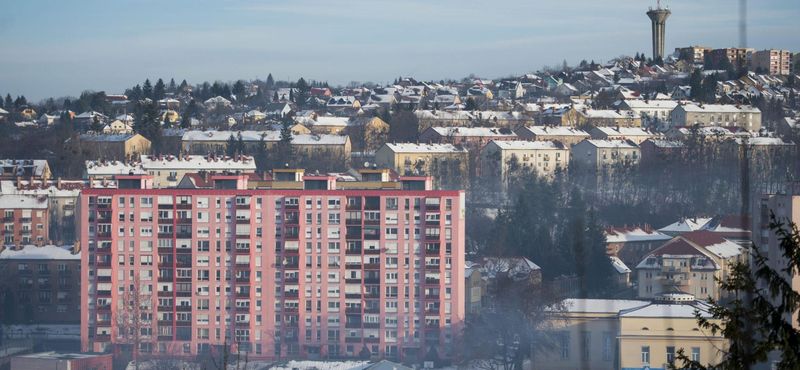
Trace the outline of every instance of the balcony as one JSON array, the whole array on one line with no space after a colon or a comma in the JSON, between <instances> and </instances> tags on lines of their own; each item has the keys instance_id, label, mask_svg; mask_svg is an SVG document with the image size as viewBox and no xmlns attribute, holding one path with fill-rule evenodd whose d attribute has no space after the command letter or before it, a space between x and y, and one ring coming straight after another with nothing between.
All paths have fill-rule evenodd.
<instances>
[{"instance_id":1,"label":"balcony","mask_svg":"<svg viewBox=\"0 0 800 370\"><path fill-rule=\"evenodd\" d=\"M360 313L362 312L362 308L359 306L357 307L346 307L345 310L346 313Z\"/></svg>"},{"instance_id":2,"label":"balcony","mask_svg":"<svg viewBox=\"0 0 800 370\"><path fill-rule=\"evenodd\" d=\"M53 301L49 298L39 298L38 303L41 304L51 304L52 302Z\"/></svg>"},{"instance_id":3,"label":"balcony","mask_svg":"<svg viewBox=\"0 0 800 370\"><path fill-rule=\"evenodd\" d=\"M159 224L171 224L173 223L173 219L171 218L159 218L158 221Z\"/></svg>"},{"instance_id":4,"label":"balcony","mask_svg":"<svg viewBox=\"0 0 800 370\"><path fill-rule=\"evenodd\" d=\"M430 226L439 226L441 222L441 220L426 220L425 223L425 225Z\"/></svg>"},{"instance_id":5,"label":"balcony","mask_svg":"<svg viewBox=\"0 0 800 370\"><path fill-rule=\"evenodd\" d=\"M98 267L110 267L111 265L111 261L109 260L105 261L97 261L97 263L96 263ZM41 270L39 275L43 275ZM46 275L49 275L49 271L48 274Z\"/></svg>"},{"instance_id":6,"label":"balcony","mask_svg":"<svg viewBox=\"0 0 800 370\"><path fill-rule=\"evenodd\" d=\"M176 248L176 253L181 254L190 254L192 253L192 249L190 248Z\"/></svg>"},{"instance_id":7,"label":"balcony","mask_svg":"<svg viewBox=\"0 0 800 370\"><path fill-rule=\"evenodd\" d=\"M240 327L248 327L250 326L250 322L248 321L237 321L235 324L235 326Z\"/></svg>"},{"instance_id":8,"label":"balcony","mask_svg":"<svg viewBox=\"0 0 800 370\"><path fill-rule=\"evenodd\" d=\"M173 267L173 261L159 261L158 263L158 267Z\"/></svg>"},{"instance_id":9,"label":"balcony","mask_svg":"<svg viewBox=\"0 0 800 370\"><path fill-rule=\"evenodd\" d=\"M288 277L284 279L284 282L288 284L294 284L299 282L299 278L297 277Z\"/></svg>"},{"instance_id":10,"label":"balcony","mask_svg":"<svg viewBox=\"0 0 800 370\"><path fill-rule=\"evenodd\" d=\"M236 292L236 297L239 298L249 298L250 296L250 292L248 291L240 291Z\"/></svg>"},{"instance_id":11,"label":"balcony","mask_svg":"<svg viewBox=\"0 0 800 370\"><path fill-rule=\"evenodd\" d=\"M376 292L369 292L364 294L364 298L367 299L378 299L380 298L380 294Z\"/></svg>"},{"instance_id":12,"label":"balcony","mask_svg":"<svg viewBox=\"0 0 800 370\"><path fill-rule=\"evenodd\" d=\"M188 209L192 209L192 204L190 203L177 203L176 205L176 209L180 209L184 210Z\"/></svg>"},{"instance_id":13,"label":"balcony","mask_svg":"<svg viewBox=\"0 0 800 370\"><path fill-rule=\"evenodd\" d=\"M439 270L441 265L439 264L441 263L426 263L425 266L426 269L430 269Z\"/></svg>"},{"instance_id":14,"label":"balcony","mask_svg":"<svg viewBox=\"0 0 800 370\"><path fill-rule=\"evenodd\" d=\"M18 270L17 273L18 276L31 276L32 274L32 270L26 269L24 270Z\"/></svg>"},{"instance_id":15,"label":"balcony","mask_svg":"<svg viewBox=\"0 0 800 370\"><path fill-rule=\"evenodd\" d=\"M158 233L157 236L158 238L163 239L172 239L174 234L171 232L169 233Z\"/></svg>"},{"instance_id":16,"label":"balcony","mask_svg":"<svg viewBox=\"0 0 800 370\"><path fill-rule=\"evenodd\" d=\"M175 236L176 238L181 239L191 239L192 237L192 233L190 232L178 232ZM190 249L188 248L187 248L185 249Z\"/></svg>"},{"instance_id":17,"label":"balcony","mask_svg":"<svg viewBox=\"0 0 800 370\"><path fill-rule=\"evenodd\" d=\"M95 337L95 341L98 342L110 342L111 336L110 334L96 334Z\"/></svg>"},{"instance_id":18,"label":"balcony","mask_svg":"<svg viewBox=\"0 0 800 370\"><path fill-rule=\"evenodd\" d=\"M439 211L440 209L440 203L436 203L438 204L426 204L425 206L425 210L428 211Z\"/></svg>"},{"instance_id":19,"label":"balcony","mask_svg":"<svg viewBox=\"0 0 800 370\"><path fill-rule=\"evenodd\" d=\"M362 294L358 293L346 293L345 296L346 299L360 299L362 296Z\"/></svg>"},{"instance_id":20,"label":"balcony","mask_svg":"<svg viewBox=\"0 0 800 370\"><path fill-rule=\"evenodd\" d=\"M187 291L176 291L176 296L179 297L191 297L192 293L193 292Z\"/></svg>"},{"instance_id":21,"label":"balcony","mask_svg":"<svg viewBox=\"0 0 800 370\"><path fill-rule=\"evenodd\" d=\"M250 263L236 263L235 266L238 269L249 269L251 265Z\"/></svg>"},{"instance_id":22,"label":"balcony","mask_svg":"<svg viewBox=\"0 0 800 370\"><path fill-rule=\"evenodd\" d=\"M15 218L14 216L10 216L8 217L4 217L3 220L5 222L14 222Z\"/></svg>"},{"instance_id":23,"label":"balcony","mask_svg":"<svg viewBox=\"0 0 800 370\"><path fill-rule=\"evenodd\" d=\"M192 311L192 306L186 305L180 305L175 307L178 312L188 312Z\"/></svg>"},{"instance_id":24,"label":"balcony","mask_svg":"<svg viewBox=\"0 0 800 370\"><path fill-rule=\"evenodd\" d=\"M69 297L65 298L58 298L58 303L63 304L68 304L72 303L72 298L68 298Z\"/></svg>"},{"instance_id":25,"label":"balcony","mask_svg":"<svg viewBox=\"0 0 800 370\"><path fill-rule=\"evenodd\" d=\"M432 278L426 278L425 280L425 284L428 285L439 285L440 283L440 279Z\"/></svg>"},{"instance_id":26,"label":"balcony","mask_svg":"<svg viewBox=\"0 0 800 370\"><path fill-rule=\"evenodd\" d=\"M96 325L97 323L97 326L107 327L111 326L111 320L97 320Z\"/></svg>"},{"instance_id":27,"label":"balcony","mask_svg":"<svg viewBox=\"0 0 800 370\"><path fill-rule=\"evenodd\" d=\"M105 247L98 246L96 249L97 252L100 253L111 253L111 246ZM110 236L110 233L109 234Z\"/></svg>"},{"instance_id":28,"label":"balcony","mask_svg":"<svg viewBox=\"0 0 800 370\"><path fill-rule=\"evenodd\" d=\"M298 240L299 238L299 232L286 232L284 235L284 240Z\"/></svg>"},{"instance_id":29,"label":"balcony","mask_svg":"<svg viewBox=\"0 0 800 370\"><path fill-rule=\"evenodd\" d=\"M380 279L379 277L377 278L365 278L364 280L364 284L380 284Z\"/></svg>"},{"instance_id":30,"label":"balcony","mask_svg":"<svg viewBox=\"0 0 800 370\"><path fill-rule=\"evenodd\" d=\"M361 269L362 267L362 265L361 264L349 263L350 264L346 264L345 267L347 269Z\"/></svg>"},{"instance_id":31,"label":"balcony","mask_svg":"<svg viewBox=\"0 0 800 370\"><path fill-rule=\"evenodd\" d=\"M235 248L235 252L238 254L248 254L250 253L250 249L249 246L247 247L237 247Z\"/></svg>"},{"instance_id":32,"label":"balcony","mask_svg":"<svg viewBox=\"0 0 800 370\"><path fill-rule=\"evenodd\" d=\"M174 207L174 205L172 204L158 204L158 209L173 209Z\"/></svg>"},{"instance_id":33,"label":"balcony","mask_svg":"<svg viewBox=\"0 0 800 370\"><path fill-rule=\"evenodd\" d=\"M111 233L110 231L108 232L97 232L97 237L100 238L105 238L103 239L111 238ZM98 250L99 252L99 247ZM110 247L109 250L110 252Z\"/></svg>"},{"instance_id":34,"label":"balcony","mask_svg":"<svg viewBox=\"0 0 800 370\"><path fill-rule=\"evenodd\" d=\"M191 322L192 321L176 321L176 325L180 327L188 327L192 325Z\"/></svg>"},{"instance_id":35,"label":"balcony","mask_svg":"<svg viewBox=\"0 0 800 370\"><path fill-rule=\"evenodd\" d=\"M287 210L298 210L299 208L299 204L285 204L284 207Z\"/></svg>"},{"instance_id":36,"label":"balcony","mask_svg":"<svg viewBox=\"0 0 800 370\"><path fill-rule=\"evenodd\" d=\"M41 276L50 276L51 274L51 270L47 269L43 269L45 270L38 270L38 275Z\"/></svg>"},{"instance_id":37,"label":"balcony","mask_svg":"<svg viewBox=\"0 0 800 370\"><path fill-rule=\"evenodd\" d=\"M345 234L347 235L345 236L346 240L358 240L362 239L362 235L359 231L359 233L354 233L350 232Z\"/></svg>"},{"instance_id":38,"label":"balcony","mask_svg":"<svg viewBox=\"0 0 800 370\"><path fill-rule=\"evenodd\" d=\"M20 284L19 286L18 284L19 290L31 290L33 285L31 284Z\"/></svg>"},{"instance_id":39,"label":"balcony","mask_svg":"<svg viewBox=\"0 0 800 370\"><path fill-rule=\"evenodd\" d=\"M425 240L436 240L436 241L440 240L440 234L429 234L431 235L426 234L425 236Z\"/></svg>"},{"instance_id":40,"label":"balcony","mask_svg":"<svg viewBox=\"0 0 800 370\"><path fill-rule=\"evenodd\" d=\"M171 320L157 320L157 325L162 326L171 326L173 325L173 321Z\"/></svg>"},{"instance_id":41,"label":"balcony","mask_svg":"<svg viewBox=\"0 0 800 370\"><path fill-rule=\"evenodd\" d=\"M362 342L362 338L360 337L346 337L345 340L346 343L360 343Z\"/></svg>"},{"instance_id":42,"label":"balcony","mask_svg":"<svg viewBox=\"0 0 800 370\"><path fill-rule=\"evenodd\" d=\"M289 313L295 313L299 312L299 311L298 307L285 307L284 310L284 312Z\"/></svg>"},{"instance_id":43,"label":"balcony","mask_svg":"<svg viewBox=\"0 0 800 370\"><path fill-rule=\"evenodd\" d=\"M363 326L365 329L370 328L376 329L380 328L380 323L375 323L365 322L364 321Z\"/></svg>"},{"instance_id":44,"label":"balcony","mask_svg":"<svg viewBox=\"0 0 800 370\"><path fill-rule=\"evenodd\" d=\"M172 254L174 250L172 247L158 247L158 253L168 254Z\"/></svg>"},{"instance_id":45,"label":"balcony","mask_svg":"<svg viewBox=\"0 0 800 370\"><path fill-rule=\"evenodd\" d=\"M439 339L437 338L426 338L425 341L426 344L430 344L432 345L439 344Z\"/></svg>"},{"instance_id":46,"label":"balcony","mask_svg":"<svg viewBox=\"0 0 800 370\"><path fill-rule=\"evenodd\" d=\"M250 311L250 307L248 306L237 306L236 309L237 312L248 312Z\"/></svg>"},{"instance_id":47,"label":"balcony","mask_svg":"<svg viewBox=\"0 0 800 370\"><path fill-rule=\"evenodd\" d=\"M173 339L174 338L170 335L166 336L167 335L159 335L158 337L157 335L157 340L160 341L172 341Z\"/></svg>"},{"instance_id":48,"label":"balcony","mask_svg":"<svg viewBox=\"0 0 800 370\"><path fill-rule=\"evenodd\" d=\"M440 248L426 248L425 250L425 254L428 255L439 255L440 253Z\"/></svg>"},{"instance_id":49,"label":"balcony","mask_svg":"<svg viewBox=\"0 0 800 370\"><path fill-rule=\"evenodd\" d=\"M101 209L109 209L111 208L111 204L109 203L98 203L96 206L96 208Z\"/></svg>"},{"instance_id":50,"label":"balcony","mask_svg":"<svg viewBox=\"0 0 800 370\"><path fill-rule=\"evenodd\" d=\"M379 307L369 308L371 307L367 307L365 308L364 309L364 313L376 314L380 313L380 309Z\"/></svg>"},{"instance_id":51,"label":"balcony","mask_svg":"<svg viewBox=\"0 0 800 370\"><path fill-rule=\"evenodd\" d=\"M237 224L250 224L251 219L247 218L248 219L241 218L243 219L237 218L235 222Z\"/></svg>"},{"instance_id":52,"label":"balcony","mask_svg":"<svg viewBox=\"0 0 800 370\"><path fill-rule=\"evenodd\" d=\"M380 268L380 264L372 263L366 263L362 266L364 266L364 269L379 270Z\"/></svg>"},{"instance_id":53,"label":"balcony","mask_svg":"<svg viewBox=\"0 0 800 370\"><path fill-rule=\"evenodd\" d=\"M236 280L237 283L249 283L250 281L250 277L248 276L246 277L237 277Z\"/></svg>"},{"instance_id":54,"label":"balcony","mask_svg":"<svg viewBox=\"0 0 800 370\"><path fill-rule=\"evenodd\" d=\"M347 218L345 222L346 225L361 225L362 223L362 219L351 219Z\"/></svg>"},{"instance_id":55,"label":"balcony","mask_svg":"<svg viewBox=\"0 0 800 370\"><path fill-rule=\"evenodd\" d=\"M39 283L38 285L38 289L41 290L51 290L52 288L52 284L48 283Z\"/></svg>"},{"instance_id":56,"label":"balcony","mask_svg":"<svg viewBox=\"0 0 800 370\"><path fill-rule=\"evenodd\" d=\"M171 297L173 296L173 292L171 291L158 291L158 297Z\"/></svg>"},{"instance_id":57,"label":"balcony","mask_svg":"<svg viewBox=\"0 0 800 370\"><path fill-rule=\"evenodd\" d=\"M359 328L359 330L362 326L362 323L360 322L346 322L345 327L346 328Z\"/></svg>"},{"instance_id":58,"label":"balcony","mask_svg":"<svg viewBox=\"0 0 800 370\"><path fill-rule=\"evenodd\" d=\"M190 218L176 218L177 222L177 224L186 225L191 225L192 223L192 219Z\"/></svg>"},{"instance_id":59,"label":"balcony","mask_svg":"<svg viewBox=\"0 0 800 370\"><path fill-rule=\"evenodd\" d=\"M299 296L299 292L297 291L285 291L284 293L284 297L289 298L298 298Z\"/></svg>"},{"instance_id":60,"label":"balcony","mask_svg":"<svg viewBox=\"0 0 800 370\"><path fill-rule=\"evenodd\" d=\"M108 305L97 305L96 307L96 311L109 311L111 310L111 306L110 304Z\"/></svg>"},{"instance_id":61,"label":"balcony","mask_svg":"<svg viewBox=\"0 0 800 370\"><path fill-rule=\"evenodd\" d=\"M173 306L158 306L157 309L160 312L172 312L173 310Z\"/></svg>"},{"instance_id":62,"label":"balcony","mask_svg":"<svg viewBox=\"0 0 800 370\"><path fill-rule=\"evenodd\" d=\"M59 284L58 287L58 289L64 291L73 289L71 284Z\"/></svg>"},{"instance_id":63,"label":"balcony","mask_svg":"<svg viewBox=\"0 0 800 370\"><path fill-rule=\"evenodd\" d=\"M425 297L425 299L437 300L440 299L440 295L438 294L426 294Z\"/></svg>"},{"instance_id":64,"label":"balcony","mask_svg":"<svg viewBox=\"0 0 800 370\"><path fill-rule=\"evenodd\" d=\"M350 284L360 284L362 280L359 278L349 278L351 279L345 278L345 283Z\"/></svg>"},{"instance_id":65,"label":"balcony","mask_svg":"<svg viewBox=\"0 0 800 370\"><path fill-rule=\"evenodd\" d=\"M439 314L440 310L439 308L427 308L425 311L426 314Z\"/></svg>"},{"instance_id":66,"label":"balcony","mask_svg":"<svg viewBox=\"0 0 800 370\"><path fill-rule=\"evenodd\" d=\"M366 337L365 339L364 337L364 342L367 343L378 343L380 342L380 338L376 337Z\"/></svg>"}]
</instances>

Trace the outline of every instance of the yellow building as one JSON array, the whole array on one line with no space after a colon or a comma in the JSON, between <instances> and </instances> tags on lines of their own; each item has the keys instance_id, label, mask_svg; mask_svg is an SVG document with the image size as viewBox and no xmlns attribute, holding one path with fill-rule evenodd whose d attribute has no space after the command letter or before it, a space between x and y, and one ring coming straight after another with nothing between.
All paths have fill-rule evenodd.
<instances>
[{"instance_id":1,"label":"yellow building","mask_svg":"<svg viewBox=\"0 0 800 370\"><path fill-rule=\"evenodd\" d=\"M586 106L573 105L559 109L554 107L541 113L544 124L558 126L585 127L585 126L600 127L618 126L627 127L641 127L642 124L640 115L634 111L592 109Z\"/></svg>"},{"instance_id":2,"label":"yellow building","mask_svg":"<svg viewBox=\"0 0 800 370\"><path fill-rule=\"evenodd\" d=\"M714 233L707 230L701 230L678 235L650 253L636 267L638 278L638 298L652 298L664 293L683 293L690 294L700 299L721 299L718 280L726 280L730 273L731 264L736 261L746 261L749 253L745 248Z\"/></svg>"},{"instance_id":3,"label":"yellow building","mask_svg":"<svg viewBox=\"0 0 800 370\"><path fill-rule=\"evenodd\" d=\"M76 141L86 150L90 152L92 157L115 158L119 160L130 158L137 158L139 155L148 153L151 145L150 141L141 135L129 133L127 134L84 134L77 136Z\"/></svg>"},{"instance_id":4,"label":"yellow building","mask_svg":"<svg viewBox=\"0 0 800 370\"><path fill-rule=\"evenodd\" d=\"M481 151L481 175L485 178L500 178L505 184L509 168L509 161L515 158L519 166L523 169L534 169L541 177L550 177L558 170L567 170L570 158L570 150L558 141L513 141L493 140L483 147Z\"/></svg>"},{"instance_id":5,"label":"yellow building","mask_svg":"<svg viewBox=\"0 0 800 370\"><path fill-rule=\"evenodd\" d=\"M554 324L560 333L555 350L544 352L534 350L533 369L560 370L585 369L610 370L614 369L635 370L659 370L668 368L666 364L673 359L678 350L683 349L685 353L703 363L716 364L722 359L718 349L726 347L726 340L700 328L693 313L697 308L707 317L706 304L688 295L663 295L652 301L601 299L568 299L564 302L566 307ZM719 323L718 319L710 322Z\"/></svg>"},{"instance_id":6,"label":"yellow building","mask_svg":"<svg viewBox=\"0 0 800 370\"><path fill-rule=\"evenodd\" d=\"M386 143L376 152L375 160L377 165L393 169L401 174L417 174L430 173L434 168L434 164L446 162L450 160L459 160L462 167L466 167L468 154L467 150L458 145L444 144Z\"/></svg>"},{"instance_id":7,"label":"yellow building","mask_svg":"<svg viewBox=\"0 0 800 370\"><path fill-rule=\"evenodd\" d=\"M133 129L131 123L122 121L117 119L110 123L105 125L102 130L103 134L120 134L122 133L126 134L133 133Z\"/></svg>"}]
</instances>

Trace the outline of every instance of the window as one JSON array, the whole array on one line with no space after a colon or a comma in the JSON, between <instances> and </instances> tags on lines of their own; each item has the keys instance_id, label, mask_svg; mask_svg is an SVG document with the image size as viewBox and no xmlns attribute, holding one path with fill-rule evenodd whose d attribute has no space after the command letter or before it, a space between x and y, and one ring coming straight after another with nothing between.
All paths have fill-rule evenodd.
<instances>
[{"instance_id":1,"label":"window","mask_svg":"<svg viewBox=\"0 0 800 370\"><path fill-rule=\"evenodd\" d=\"M591 340L590 332L581 332L581 355L583 360L588 360L590 357L591 348L590 345L590 338Z\"/></svg>"},{"instance_id":2,"label":"window","mask_svg":"<svg viewBox=\"0 0 800 370\"><path fill-rule=\"evenodd\" d=\"M569 359L570 353L569 354L570 349L569 332L563 332L560 338L561 358L564 359Z\"/></svg>"},{"instance_id":3,"label":"window","mask_svg":"<svg viewBox=\"0 0 800 370\"><path fill-rule=\"evenodd\" d=\"M691 354L692 361L699 362L700 362L700 348L698 347L692 347L692 356Z\"/></svg>"},{"instance_id":4,"label":"window","mask_svg":"<svg viewBox=\"0 0 800 370\"><path fill-rule=\"evenodd\" d=\"M609 361L613 358L612 352L612 348L613 334L610 332L604 332L603 335L603 360L608 361Z\"/></svg>"},{"instance_id":5,"label":"window","mask_svg":"<svg viewBox=\"0 0 800 370\"><path fill-rule=\"evenodd\" d=\"M669 346L667 347L666 348L666 358L667 362L671 362L674 361L675 357L675 347L673 346Z\"/></svg>"},{"instance_id":6,"label":"window","mask_svg":"<svg viewBox=\"0 0 800 370\"><path fill-rule=\"evenodd\" d=\"M648 346L642 346L641 349L641 362L645 364L651 363L650 362L650 347Z\"/></svg>"}]
</instances>

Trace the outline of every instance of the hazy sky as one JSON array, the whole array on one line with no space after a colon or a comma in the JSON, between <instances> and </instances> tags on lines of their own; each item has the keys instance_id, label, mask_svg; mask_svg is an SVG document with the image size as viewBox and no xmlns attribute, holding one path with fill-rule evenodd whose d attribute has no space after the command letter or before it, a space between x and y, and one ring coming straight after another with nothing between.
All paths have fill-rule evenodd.
<instances>
[{"instance_id":1,"label":"hazy sky","mask_svg":"<svg viewBox=\"0 0 800 370\"><path fill-rule=\"evenodd\" d=\"M582 59L607 60L621 54L651 53L649 20L644 13L656 0L515 0L511 1L437 0L290 0L246 1L162 0L46 1L6 1L0 9L0 94L25 95L30 100L78 94L87 88L116 94L146 78L185 79L191 84L204 81L264 78L271 72L276 79L311 78L344 85L353 80L385 82L402 75L426 79L460 78L472 73L482 77L493 78L539 70L543 65L558 65L565 59L574 66ZM673 12L667 23L666 51L689 44L722 47L738 45L738 0L665 0ZM751 0L748 17L748 45L757 49L776 48L800 51L800 4L797 0Z\"/></svg>"}]
</instances>

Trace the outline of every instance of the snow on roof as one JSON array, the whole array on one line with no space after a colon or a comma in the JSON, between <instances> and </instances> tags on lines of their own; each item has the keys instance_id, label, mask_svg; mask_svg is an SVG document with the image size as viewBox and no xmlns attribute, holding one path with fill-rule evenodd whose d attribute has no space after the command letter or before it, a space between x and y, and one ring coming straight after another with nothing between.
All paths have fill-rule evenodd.
<instances>
[{"instance_id":1,"label":"snow on roof","mask_svg":"<svg viewBox=\"0 0 800 370\"><path fill-rule=\"evenodd\" d=\"M561 142L557 141L516 141L494 140L490 143L493 143L503 150L568 150Z\"/></svg>"},{"instance_id":2,"label":"snow on roof","mask_svg":"<svg viewBox=\"0 0 800 370\"><path fill-rule=\"evenodd\" d=\"M284 363L276 363L271 366L271 370L303 370L307 369L326 370L364 370L372 364L368 361L319 361L307 360L303 361L299 360L291 360Z\"/></svg>"},{"instance_id":3,"label":"snow on roof","mask_svg":"<svg viewBox=\"0 0 800 370\"><path fill-rule=\"evenodd\" d=\"M472 128L462 127L431 127L430 129L437 132L439 135L447 137L517 137L514 133L507 129L488 127L476 127Z\"/></svg>"},{"instance_id":4,"label":"snow on roof","mask_svg":"<svg viewBox=\"0 0 800 370\"><path fill-rule=\"evenodd\" d=\"M588 118L605 119L619 119L638 118L640 113L633 111L621 111L611 110L589 109L584 110L576 109L578 113Z\"/></svg>"},{"instance_id":5,"label":"snow on roof","mask_svg":"<svg viewBox=\"0 0 800 370\"><path fill-rule=\"evenodd\" d=\"M685 105L680 105L686 112L697 113L760 113L761 111L757 108L749 105L745 105L717 104L706 104L702 106L691 104L687 104Z\"/></svg>"},{"instance_id":6,"label":"snow on roof","mask_svg":"<svg viewBox=\"0 0 800 370\"><path fill-rule=\"evenodd\" d=\"M351 125L351 120L347 117L329 117L319 116L316 120L310 119L306 119L301 122L302 123L308 122L315 126L337 126L346 127Z\"/></svg>"},{"instance_id":7,"label":"snow on roof","mask_svg":"<svg viewBox=\"0 0 800 370\"><path fill-rule=\"evenodd\" d=\"M738 137L732 139L736 144L741 145L745 144L755 146L794 146L795 144L790 141L786 142L782 138L770 137L753 137L745 138Z\"/></svg>"},{"instance_id":8,"label":"snow on roof","mask_svg":"<svg viewBox=\"0 0 800 370\"><path fill-rule=\"evenodd\" d=\"M512 276L527 276L534 271L541 270L539 266L526 258L522 257L483 257L477 263L482 274L484 276L488 278L492 278L499 272L507 273Z\"/></svg>"},{"instance_id":9,"label":"snow on roof","mask_svg":"<svg viewBox=\"0 0 800 370\"><path fill-rule=\"evenodd\" d=\"M105 163L94 160L87 160L86 163L87 174L90 176L102 176L125 175L133 174L136 175L142 175L147 174L147 171L143 169L140 162L109 161L105 162Z\"/></svg>"},{"instance_id":10,"label":"snow on roof","mask_svg":"<svg viewBox=\"0 0 800 370\"><path fill-rule=\"evenodd\" d=\"M0 109L0 114L8 114L9 112L1 108Z\"/></svg>"},{"instance_id":11,"label":"snow on roof","mask_svg":"<svg viewBox=\"0 0 800 370\"><path fill-rule=\"evenodd\" d=\"M725 259L733 257L740 255L744 252L744 248L737 244L731 241L725 240L726 241L716 244L711 245L705 247L705 249L721 258L725 258Z\"/></svg>"},{"instance_id":12,"label":"snow on roof","mask_svg":"<svg viewBox=\"0 0 800 370\"><path fill-rule=\"evenodd\" d=\"M439 110L435 111L429 110L417 110L414 112L418 119L437 120L471 120L475 117L470 113L466 111L447 111Z\"/></svg>"},{"instance_id":13,"label":"snow on roof","mask_svg":"<svg viewBox=\"0 0 800 370\"><path fill-rule=\"evenodd\" d=\"M638 146L626 140L592 140L588 139L583 141L586 142L598 148L617 148L630 149L634 149L638 148Z\"/></svg>"},{"instance_id":14,"label":"snow on roof","mask_svg":"<svg viewBox=\"0 0 800 370\"><path fill-rule=\"evenodd\" d=\"M40 247L33 245L26 245L20 250L14 250L10 248L6 248L0 252L0 259L27 260L80 260L81 256L80 252L73 254L72 252L73 246L61 246L49 245Z\"/></svg>"},{"instance_id":15,"label":"snow on roof","mask_svg":"<svg viewBox=\"0 0 800 370\"><path fill-rule=\"evenodd\" d=\"M402 143L386 143L384 145L394 152L407 153L467 153L467 150L458 145L448 144L438 144L434 143L428 144Z\"/></svg>"},{"instance_id":16,"label":"snow on roof","mask_svg":"<svg viewBox=\"0 0 800 370\"><path fill-rule=\"evenodd\" d=\"M635 226L633 227L607 227L604 231L608 243L619 243L645 241L653 241L668 240L673 238L656 230L646 230L640 227Z\"/></svg>"},{"instance_id":17,"label":"snow on roof","mask_svg":"<svg viewBox=\"0 0 800 370\"><path fill-rule=\"evenodd\" d=\"M43 195L12 194L11 194L0 194L0 209L47 209L48 206L47 197Z\"/></svg>"},{"instance_id":18,"label":"snow on roof","mask_svg":"<svg viewBox=\"0 0 800 370\"><path fill-rule=\"evenodd\" d=\"M247 142L260 141L263 137L266 142L275 142L280 141L280 131L275 130L255 131L220 131L210 130L206 131L196 130L185 132L181 141L224 141L229 139L232 134L237 140L240 133L243 141ZM347 140L347 136L331 134L292 134L292 144L299 145L344 145Z\"/></svg>"},{"instance_id":19,"label":"snow on roof","mask_svg":"<svg viewBox=\"0 0 800 370\"><path fill-rule=\"evenodd\" d=\"M119 134L82 134L78 136L79 140L98 142L124 142L129 140L139 134L125 133L121 133Z\"/></svg>"},{"instance_id":20,"label":"snow on roof","mask_svg":"<svg viewBox=\"0 0 800 370\"><path fill-rule=\"evenodd\" d=\"M611 256L610 258L612 262L612 266L616 269L618 273L622 274L626 273L630 273L631 271L624 263L622 260L617 257Z\"/></svg>"},{"instance_id":21,"label":"snow on roof","mask_svg":"<svg viewBox=\"0 0 800 370\"><path fill-rule=\"evenodd\" d=\"M707 310L707 305L701 301L694 301L694 304L680 303L658 303L654 302L645 306L633 308L620 312L619 317L642 318L683 318L695 320L695 311L699 310L703 317L710 318L711 316Z\"/></svg>"},{"instance_id":22,"label":"snow on roof","mask_svg":"<svg viewBox=\"0 0 800 370\"><path fill-rule=\"evenodd\" d=\"M571 298L563 301L566 307L566 312L573 313L599 313L616 314L623 310L631 309L648 305L650 301L638 300L610 299L585 299Z\"/></svg>"},{"instance_id":23,"label":"snow on roof","mask_svg":"<svg viewBox=\"0 0 800 370\"><path fill-rule=\"evenodd\" d=\"M228 157L213 159L209 160L207 156L197 155L189 155L180 159L174 156L162 156L159 160L159 156L145 155L140 155L141 167L146 170L164 170L185 169L196 170L194 169L213 170L246 171L256 171L256 165L252 156L242 156L242 160L234 160L234 158Z\"/></svg>"},{"instance_id":24,"label":"snow on roof","mask_svg":"<svg viewBox=\"0 0 800 370\"><path fill-rule=\"evenodd\" d=\"M650 142L657 147L662 148L679 148L687 146L682 142L680 141L674 141L658 139L647 139L646 142Z\"/></svg>"},{"instance_id":25,"label":"snow on roof","mask_svg":"<svg viewBox=\"0 0 800 370\"><path fill-rule=\"evenodd\" d=\"M537 136L543 135L562 136L572 136L589 137L590 135L586 132L582 130L570 127L562 126L551 127L543 126L526 126L521 129L527 130Z\"/></svg>"},{"instance_id":26,"label":"snow on roof","mask_svg":"<svg viewBox=\"0 0 800 370\"><path fill-rule=\"evenodd\" d=\"M595 127L594 129L608 136L654 136L657 135L645 129L634 127Z\"/></svg>"},{"instance_id":27,"label":"snow on roof","mask_svg":"<svg viewBox=\"0 0 800 370\"><path fill-rule=\"evenodd\" d=\"M24 169L34 167L33 176L42 176L45 167L48 163L47 160L39 160L35 159L29 160L3 159L0 159L0 175L9 176L27 176ZM13 168L12 173L6 173L6 168Z\"/></svg>"},{"instance_id":28,"label":"snow on roof","mask_svg":"<svg viewBox=\"0 0 800 370\"><path fill-rule=\"evenodd\" d=\"M79 196L82 189L89 187L88 180L79 179L77 180L61 180L62 187L59 188L56 181L47 181L43 184L41 180L36 180L32 183L28 180L20 180L18 185L16 181L0 181L0 194L35 195L41 195L51 197L75 197Z\"/></svg>"}]
</instances>

